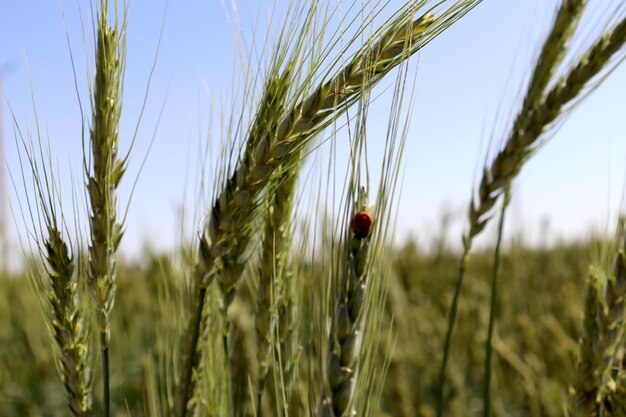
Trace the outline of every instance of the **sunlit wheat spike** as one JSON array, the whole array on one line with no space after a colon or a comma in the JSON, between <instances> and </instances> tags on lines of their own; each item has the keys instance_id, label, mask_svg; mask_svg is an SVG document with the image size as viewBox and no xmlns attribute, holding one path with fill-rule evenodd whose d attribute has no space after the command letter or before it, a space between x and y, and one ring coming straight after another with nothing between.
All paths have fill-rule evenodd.
<instances>
[{"instance_id":1,"label":"sunlit wheat spike","mask_svg":"<svg viewBox=\"0 0 626 417\"><path fill-rule=\"evenodd\" d=\"M122 85L124 66L125 31L120 29L116 20L114 26L109 26L108 15L109 2L104 0L100 4L97 27L96 46L96 65L92 104L92 123L90 131L91 167L87 168L87 186L90 208L90 235L88 267L88 285L96 306L96 319L99 333L103 367L103 404L105 417L109 417L110 409L109 376L109 348L110 330L109 317L115 297L116 255L122 235L122 226L117 217L117 200L116 191L125 170L124 161L118 158L119 134L119 125L122 101Z\"/></svg>"},{"instance_id":2,"label":"sunlit wheat spike","mask_svg":"<svg viewBox=\"0 0 626 417\"><path fill-rule=\"evenodd\" d=\"M519 115L516 120L514 130L523 123L524 116L539 104L543 97L546 89L553 76L567 49L568 44L574 33L583 11L587 3L587 0L564 0L561 4L555 18L551 30L543 44L542 49L537 59L530 81Z\"/></svg>"},{"instance_id":3,"label":"sunlit wheat spike","mask_svg":"<svg viewBox=\"0 0 626 417\"><path fill-rule=\"evenodd\" d=\"M485 168L479 187L478 200L470 204L469 218L470 222L470 229L464 240L466 247L471 245L473 238L482 231L488 220L488 215L502 192L510 183L520 170L524 160L528 157L533 150L532 146L554 118L550 120L544 120L542 125L537 124L537 115L548 109L547 104L546 89L563 57L568 43L575 29L586 4L585 0L564 0L561 5L556 16L551 30L545 41L536 62L522 106L514 122L511 132L504 149L496 156L490 168ZM565 103L554 103L550 103L560 109ZM559 109L554 117L560 113Z\"/></svg>"},{"instance_id":4,"label":"sunlit wheat spike","mask_svg":"<svg viewBox=\"0 0 626 417\"><path fill-rule=\"evenodd\" d=\"M206 267L213 271L220 270L229 272L216 275L228 306L234 295L234 287L241 274L239 257L248 245L237 236L250 226L259 197L272 175L281 165L287 167L297 163L299 152L311 140L313 136L344 112L348 105L352 104L364 87L363 80L367 78L372 85L399 63L417 50L423 43L422 38L430 28L437 27L437 19L429 13L414 21L412 20L399 27L394 27L382 35L380 40L372 46L364 48L352 61L327 82L321 85L307 98L303 100L281 118L275 129L258 140L252 159L237 167L216 199L209 220L208 235L203 236L203 249L201 253ZM209 273L206 278L214 276Z\"/></svg>"},{"instance_id":5,"label":"sunlit wheat spike","mask_svg":"<svg viewBox=\"0 0 626 417\"><path fill-rule=\"evenodd\" d=\"M267 200L267 214L264 219L265 225L258 272L259 279L258 302L255 327L257 336L257 357L259 366L258 377L259 381L258 396L262 395L264 382L267 375L270 352L271 312L271 292L282 270L284 257L288 255L285 249L288 245L289 233L289 222L298 168L284 170L275 181L275 185L269 188ZM250 138L261 138L276 128L276 124L284 111L284 105L289 86L292 81L291 70L287 70L281 77L276 76L271 79L266 88L257 117L263 123L255 123Z\"/></svg>"}]
</instances>

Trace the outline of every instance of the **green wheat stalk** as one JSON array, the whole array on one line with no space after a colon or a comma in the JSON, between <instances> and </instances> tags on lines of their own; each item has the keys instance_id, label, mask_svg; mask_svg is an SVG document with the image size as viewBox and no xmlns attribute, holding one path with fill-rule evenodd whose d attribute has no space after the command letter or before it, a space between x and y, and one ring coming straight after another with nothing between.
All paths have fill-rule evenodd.
<instances>
[{"instance_id":1,"label":"green wheat stalk","mask_svg":"<svg viewBox=\"0 0 626 417\"><path fill-rule=\"evenodd\" d=\"M485 379L483 397L484 409L483 416L488 417L491 415L491 396L490 391L491 387L492 367L492 355L493 351L492 342L494 333L496 318L496 306L498 298L498 279L500 270L501 250L502 239L504 232L505 217L510 197L510 190L506 189L500 211L500 217L498 225L498 232L494 256L494 262L492 272L489 320L488 327L488 332L486 344L485 363Z\"/></svg>"}]
</instances>

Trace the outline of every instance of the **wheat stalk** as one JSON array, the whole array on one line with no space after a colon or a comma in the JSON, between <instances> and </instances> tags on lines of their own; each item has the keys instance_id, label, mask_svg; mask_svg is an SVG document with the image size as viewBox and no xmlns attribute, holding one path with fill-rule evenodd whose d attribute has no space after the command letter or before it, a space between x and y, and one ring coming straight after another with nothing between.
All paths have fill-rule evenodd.
<instances>
[{"instance_id":1,"label":"wheat stalk","mask_svg":"<svg viewBox=\"0 0 626 417\"><path fill-rule=\"evenodd\" d=\"M122 226L117 217L116 191L125 169L124 161L118 158L119 124L121 109L125 35L124 26L120 29L117 24L109 27L108 18L109 0L103 0L100 5L98 20L96 47L96 68L93 92L92 111L93 122L90 131L90 142L92 166L87 173L88 179L87 188L90 206L90 237L88 267L88 285L96 306L96 320L98 328L102 358L103 374L103 405L105 417L110 416L109 349L110 332L109 317L115 297L116 254L122 235Z\"/></svg>"}]
</instances>

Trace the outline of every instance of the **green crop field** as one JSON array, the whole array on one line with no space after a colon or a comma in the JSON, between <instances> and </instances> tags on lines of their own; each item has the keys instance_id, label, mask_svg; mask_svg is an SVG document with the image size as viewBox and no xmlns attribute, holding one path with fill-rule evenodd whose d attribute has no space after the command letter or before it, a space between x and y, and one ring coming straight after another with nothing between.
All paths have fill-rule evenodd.
<instances>
[{"instance_id":1,"label":"green crop field","mask_svg":"<svg viewBox=\"0 0 626 417\"><path fill-rule=\"evenodd\" d=\"M581 333L585 285L594 244L589 243L542 250L513 247L503 255L501 274L502 284L497 310L499 319L494 339L493 415L562 416L573 376L578 352L578 338ZM371 413L380 416L434 416L436 404L436 386L450 300L459 255L450 251L429 255L410 244L395 251L389 290L382 317L382 330L370 343L369 349L380 347L375 364L389 363L382 378L381 396ZM180 280L166 257L149 256L145 266L125 265L119 269L115 311L112 315L112 391L116 404L116 415L152 415L147 405L147 389L155 379L154 358L159 352L156 332L169 318L159 307L162 303L160 297L169 280ZM2 279L1 371L0 414L4 416L54 416L67 414L65 393L55 367L55 358L46 326L39 309L39 301L25 279ZM481 413L484 378L484 355L489 311L492 253L480 253L474 258L460 305L459 321L454 342L449 372L448 409L447 415L462 416ZM236 318L237 326L247 340L255 340L252 314L249 310ZM301 352L298 380L302 390L311 388L306 369L307 358L311 353ZM256 375L255 347L253 343L242 364L250 375ZM97 369L93 378L97 387L99 377Z\"/></svg>"},{"instance_id":2,"label":"green crop field","mask_svg":"<svg viewBox=\"0 0 626 417\"><path fill-rule=\"evenodd\" d=\"M46 120L34 101L32 122L21 122L6 96L18 153L19 172L10 172L16 197L15 220L23 223L24 271L0 276L0 417L35 416L227 416L411 417L512 416L626 416L626 381L623 338L626 284L625 218L620 218L614 231L576 243L532 246L504 233L519 174L593 90L609 77L626 55L626 5L605 6L593 29L581 35L577 24L589 6L585 0L563 0L554 11L535 57L525 64L528 74L508 112L511 120L493 134L465 206L459 237L437 236L433 247L396 242L399 194L416 191L401 187L404 167L412 158L405 150L415 97L413 57L426 48L437 48L436 38L483 4L480 0L410 1L393 8L386 2L295 1L276 11L275 32L260 44L242 45L239 58L245 70L231 102L222 100L217 142L205 143L199 152L203 178L188 181L201 187L191 209L197 229L188 237L181 222L181 244L167 253L145 251L131 261L119 250L128 226L126 207L119 202L123 185L142 186L127 172L137 138L122 135L127 55L128 4L100 0L82 23L89 67L84 87L74 56L70 55L81 115L83 160L75 181L63 182ZM383 116L386 131L373 150L371 109L377 102L382 79L391 98ZM477 238L492 233L493 243L479 246ZM337 153L344 153L347 167L340 166Z\"/></svg>"}]
</instances>

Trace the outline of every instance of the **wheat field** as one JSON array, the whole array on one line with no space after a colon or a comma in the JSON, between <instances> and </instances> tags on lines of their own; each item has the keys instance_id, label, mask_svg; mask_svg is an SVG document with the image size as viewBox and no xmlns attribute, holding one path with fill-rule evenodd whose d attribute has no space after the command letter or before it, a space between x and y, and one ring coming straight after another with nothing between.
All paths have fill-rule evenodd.
<instances>
[{"instance_id":1,"label":"wheat field","mask_svg":"<svg viewBox=\"0 0 626 417\"><path fill-rule=\"evenodd\" d=\"M222 101L216 136L201 145L198 185L188 219L181 219L180 243L168 254L146 251L133 261L124 258L119 248L128 226L127 208L119 197L120 187L142 185L129 171L129 160L151 157L136 154L137 135L125 137L121 122L129 104L124 99L127 48L128 10L133 4L99 0L82 24L89 67L85 84L77 74L74 47L69 46L80 111L82 159L77 181L63 182L45 118L39 114L33 88L33 122L22 123L5 94L19 159L19 172L10 172L17 200L14 218L27 230L21 238L25 268L17 274L0 267L0 416L336 416L626 416L623 328L626 284L626 237L621 216L615 230L583 241L533 247L504 233L511 201L515 200L520 173L589 95L622 63L626 49L626 4L607 5L591 31L578 26L589 5L586 0L562 0L554 13L513 103L509 103L502 129L493 130L463 213L460 246L449 245L445 229L429 249L411 240L396 242L399 195L413 191L403 183L403 169L412 158L406 151L420 73L415 61L422 50L437 47L436 38L483 5L480 0L409 1L394 9L386 2L336 4L319 0L295 1L279 13L273 35L239 53L243 73L231 102ZM385 115L371 115L383 84L390 98ZM493 243L481 247L475 242L487 229L496 231ZM369 134L382 116L386 124L384 138ZM150 103L147 97L137 110L140 116ZM372 151L374 139L382 144L382 153ZM195 226L190 234L181 230L188 221Z\"/></svg>"}]
</instances>

